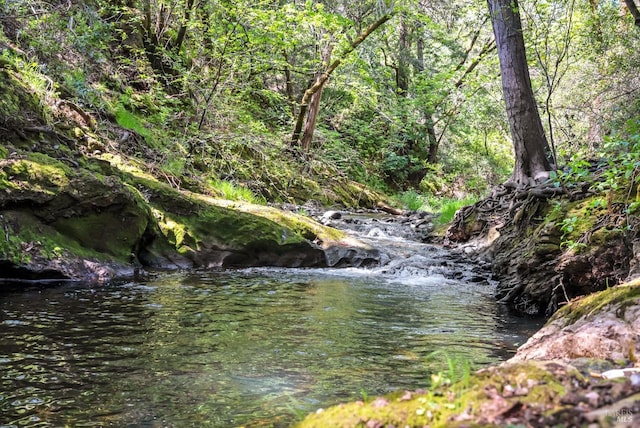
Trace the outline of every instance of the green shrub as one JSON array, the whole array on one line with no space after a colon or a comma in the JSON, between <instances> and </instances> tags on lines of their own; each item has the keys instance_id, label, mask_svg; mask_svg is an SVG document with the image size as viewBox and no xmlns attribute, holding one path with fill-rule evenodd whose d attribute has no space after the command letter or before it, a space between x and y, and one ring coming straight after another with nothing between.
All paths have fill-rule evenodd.
<instances>
[{"instance_id":1,"label":"green shrub","mask_svg":"<svg viewBox=\"0 0 640 428\"><path fill-rule=\"evenodd\" d=\"M470 196L461 199L451 198L438 198L434 197L426 198L424 209L428 211L440 213L437 222L440 224L444 224L450 222L453 218L456 212L461 208L465 206L474 204L479 199L476 197Z\"/></svg>"},{"instance_id":2,"label":"green shrub","mask_svg":"<svg viewBox=\"0 0 640 428\"><path fill-rule=\"evenodd\" d=\"M419 193L414 190L408 190L396 196L396 200L406 209L414 211L422 210L425 205L425 199Z\"/></svg>"},{"instance_id":3,"label":"green shrub","mask_svg":"<svg viewBox=\"0 0 640 428\"><path fill-rule=\"evenodd\" d=\"M142 136L147 140L149 140L151 136L150 132L135 115L127 110L122 104L118 104L115 111L116 121L120 126L126 129L133 131Z\"/></svg>"},{"instance_id":4,"label":"green shrub","mask_svg":"<svg viewBox=\"0 0 640 428\"><path fill-rule=\"evenodd\" d=\"M208 184L213 190L213 192L219 195L224 199L242 201L257 204L264 204L265 202L264 198L256 195L249 189L245 187L237 185L229 181L216 179L208 179Z\"/></svg>"}]
</instances>

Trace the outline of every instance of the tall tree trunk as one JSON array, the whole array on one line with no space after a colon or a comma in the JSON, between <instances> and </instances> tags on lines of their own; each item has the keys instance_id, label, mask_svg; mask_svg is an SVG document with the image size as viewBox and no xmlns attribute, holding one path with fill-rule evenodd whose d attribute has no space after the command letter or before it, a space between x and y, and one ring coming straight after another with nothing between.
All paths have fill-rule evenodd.
<instances>
[{"instance_id":1,"label":"tall tree trunk","mask_svg":"<svg viewBox=\"0 0 640 428\"><path fill-rule=\"evenodd\" d=\"M431 114L425 112L424 119L427 133L428 143L428 153L427 162L430 164L436 164L438 159L439 140L436 134L433 118Z\"/></svg>"},{"instance_id":2,"label":"tall tree trunk","mask_svg":"<svg viewBox=\"0 0 640 428\"><path fill-rule=\"evenodd\" d=\"M300 141L300 144L305 152L310 149L317 122L324 85L323 84L312 96L310 100L306 120L302 137ZM333 48L333 42L329 41L323 50L322 55L323 64L328 65L331 60L331 55ZM320 73L316 75L316 80L321 79L322 75Z\"/></svg>"},{"instance_id":3,"label":"tall tree trunk","mask_svg":"<svg viewBox=\"0 0 640 428\"><path fill-rule=\"evenodd\" d=\"M285 64L284 68L285 84L285 91L288 102L289 101L291 109L291 118L295 117L295 107L296 101L294 95L293 82L291 72L291 67L289 61L289 57L285 49L283 49L282 53Z\"/></svg>"},{"instance_id":4,"label":"tall tree trunk","mask_svg":"<svg viewBox=\"0 0 640 428\"><path fill-rule=\"evenodd\" d=\"M549 148L537 107L531 85L517 0L488 0L488 4L494 31L500 64L504 97L513 143L515 155L515 164L511 184L522 186L530 185L537 181L547 178L551 166L548 158Z\"/></svg>"},{"instance_id":5,"label":"tall tree trunk","mask_svg":"<svg viewBox=\"0 0 640 428\"><path fill-rule=\"evenodd\" d=\"M398 95L405 97L408 95L409 81L408 71L410 46L409 37L406 20L403 18L400 23L400 30L398 46L398 57L396 67L396 86Z\"/></svg>"},{"instance_id":6,"label":"tall tree trunk","mask_svg":"<svg viewBox=\"0 0 640 428\"><path fill-rule=\"evenodd\" d=\"M372 33L393 16L390 14L385 14L363 31L338 58L331 63L319 76L314 83L306 90L300 103L300 108L292 135L291 142L292 146L300 146L300 138L308 109L313 95L321 89L334 71L350 53L354 50ZM308 132L313 135L314 129L309 129Z\"/></svg>"},{"instance_id":7,"label":"tall tree trunk","mask_svg":"<svg viewBox=\"0 0 640 428\"><path fill-rule=\"evenodd\" d=\"M166 88L172 90L170 77L175 77L180 73L170 64L164 61L163 47L161 42L161 38L166 29L170 11L166 10L164 3L160 5L160 9L155 14L150 0L143 1L143 18L140 24L140 31L143 36L143 44L147 58L152 68L164 82Z\"/></svg>"},{"instance_id":8,"label":"tall tree trunk","mask_svg":"<svg viewBox=\"0 0 640 428\"><path fill-rule=\"evenodd\" d=\"M624 0L625 3L629 11L633 17L634 19L635 25L640 27L640 11L633 0Z\"/></svg>"},{"instance_id":9,"label":"tall tree trunk","mask_svg":"<svg viewBox=\"0 0 640 428\"><path fill-rule=\"evenodd\" d=\"M192 9L194 4L194 0L187 0L185 7L183 21L180 27L174 42L172 48L174 52L179 53L185 38L186 37L187 27L190 20Z\"/></svg>"}]
</instances>

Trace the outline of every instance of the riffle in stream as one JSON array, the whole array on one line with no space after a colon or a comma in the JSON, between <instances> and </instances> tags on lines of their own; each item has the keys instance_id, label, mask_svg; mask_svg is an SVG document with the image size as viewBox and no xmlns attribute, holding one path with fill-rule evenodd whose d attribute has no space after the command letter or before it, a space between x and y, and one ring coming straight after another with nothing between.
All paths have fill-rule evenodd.
<instances>
[{"instance_id":1,"label":"riffle in stream","mask_svg":"<svg viewBox=\"0 0 640 428\"><path fill-rule=\"evenodd\" d=\"M232 427L237 426L289 426L305 413L333 404L400 389L427 387L431 374L445 368L444 356L471 361L476 368L506 359L540 324L510 316L493 300L494 285L487 279L488 273L435 246L388 236L388 230L370 228L356 232L389 256L384 266L368 268L308 269L259 268L210 272L155 273L143 281L97 287L75 284L2 294L0 302L0 426Z\"/></svg>"}]
</instances>

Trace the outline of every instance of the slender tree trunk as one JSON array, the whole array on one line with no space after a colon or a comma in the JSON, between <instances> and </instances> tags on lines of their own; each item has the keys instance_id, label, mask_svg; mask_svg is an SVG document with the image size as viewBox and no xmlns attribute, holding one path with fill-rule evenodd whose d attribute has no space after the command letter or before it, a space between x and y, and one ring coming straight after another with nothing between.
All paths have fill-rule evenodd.
<instances>
[{"instance_id":1,"label":"slender tree trunk","mask_svg":"<svg viewBox=\"0 0 640 428\"><path fill-rule=\"evenodd\" d=\"M180 51L186 35L188 23L189 23L192 9L194 4L194 0L187 0L185 7L183 22L179 29L178 33L172 47L173 51L177 53Z\"/></svg>"},{"instance_id":2,"label":"slender tree trunk","mask_svg":"<svg viewBox=\"0 0 640 428\"><path fill-rule=\"evenodd\" d=\"M495 36L501 70L502 83L507 114L510 126L515 155L515 165L511 183L518 186L526 186L547 178L551 166L548 158L549 148L537 107L531 85L517 0L488 0L488 4Z\"/></svg>"},{"instance_id":3,"label":"slender tree trunk","mask_svg":"<svg viewBox=\"0 0 640 428\"><path fill-rule=\"evenodd\" d=\"M425 114L425 118L426 126L428 141L428 153L427 162L430 164L437 164L439 145L439 141L437 137L434 125L433 116L430 114Z\"/></svg>"},{"instance_id":4,"label":"slender tree trunk","mask_svg":"<svg viewBox=\"0 0 640 428\"><path fill-rule=\"evenodd\" d=\"M171 89L171 83L167 76L177 76L178 72L172 65L163 61L163 55L161 41L162 34L166 31L167 22L170 11L167 11L164 4L161 5L160 10L154 14L152 7L151 0L145 0L143 3L143 19L140 25L143 36L143 43L146 55L152 68L164 81L166 88Z\"/></svg>"},{"instance_id":5,"label":"slender tree trunk","mask_svg":"<svg viewBox=\"0 0 640 428\"><path fill-rule=\"evenodd\" d=\"M354 50L372 33L383 24L391 18L392 14L385 14L372 24L354 40L348 48L322 72L313 85L306 90L300 103L300 108L290 143L294 146L299 146L303 126L310 102L314 94L320 90L335 70L350 53ZM307 130L312 137L314 129Z\"/></svg>"},{"instance_id":6,"label":"slender tree trunk","mask_svg":"<svg viewBox=\"0 0 640 428\"><path fill-rule=\"evenodd\" d=\"M302 137L300 143L305 152L310 149L317 122L324 85L323 85L313 94L310 100L306 120ZM322 54L322 58L323 64L329 64L331 60L331 55L333 48L333 42L329 41L325 47ZM316 80L322 78L321 74L317 74Z\"/></svg>"},{"instance_id":7,"label":"slender tree trunk","mask_svg":"<svg viewBox=\"0 0 640 428\"><path fill-rule=\"evenodd\" d=\"M147 57L153 69L157 71L162 71L162 63L160 54L158 52L158 46L159 42L157 38L155 30L152 26L153 18L152 19L151 0L145 0L143 4L143 10L144 18L142 23L143 41Z\"/></svg>"},{"instance_id":8,"label":"slender tree trunk","mask_svg":"<svg viewBox=\"0 0 640 428\"><path fill-rule=\"evenodd\" d=\"M291 118L295 117L295 105L296 103L294 95L293 82L291 73L291 69L287 52L284 49L282 53L285 63L284 71L285 81L285 91L288 102L289 101L291 109Z\"/></svg>"},{"instance_id":9,"label":"slender tree trunk","mask_svg":"<svg viewBox=\"0 0 640 428\"><path fill-rule=\"evenodd\" d=\"M398 46L398 56L396 68L396 86L398 95L405 97L408 95L409 82L408 71L410 44L406 21L403 17L400 24L400 30Z\"/></svg>"},{"instance_id":10,"label":"slender tree trunk","mask_svg":"<svg viewBox=\"0 0 640 428\"><path fill-rule=\"evenodd\" d=\"M640 27L640 11L633 0L624 0L625 3L629 11L633 17L634 19L635 25Z\"/></svg>"}]
</instances>

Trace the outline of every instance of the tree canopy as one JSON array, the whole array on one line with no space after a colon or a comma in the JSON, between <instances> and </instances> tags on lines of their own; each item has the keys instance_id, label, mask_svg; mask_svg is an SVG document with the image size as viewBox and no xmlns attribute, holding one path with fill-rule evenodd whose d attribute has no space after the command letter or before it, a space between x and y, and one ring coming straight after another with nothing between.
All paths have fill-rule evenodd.
<instances>
[{"instance_id":1,"label":"tree canopy","mask_svg":"<svg viewBox=\"0 0 640 428\"><path fill-rule=\"evenodd\" d=\"M597 157L607 139L634 136L640 105L638 101L638 10L634 2L551 0L513 2L468 0L420 2L377 0L361 2L329 1L97 0L48 2L33 0L3 3L0 7L2 62L4 70L19 69L30 87L46 99L61 98L91 132L110 138L112 151L153 160L153 167L178 185L185 177L232 181L274 200L305 199L290 193L305 177L344 176L382 191L452 196L479 195L512 176L517 183L578 159ZM516 12L522 28L504 29L523 36L517 47L505 47L495 11ZM505 86L505 59L517 52L527 92L515 94ZM529 112L540 118L514 133L514 124ZM62 106L43 106L43 114L54 122ZM4 127L13 120L10 105L2 110ZM518 152L534 160L532 168L524 167ZM508 104L526 95L528 107ZM537 140L533 146L517 135Z\"/></svg>"}]
</instances>

